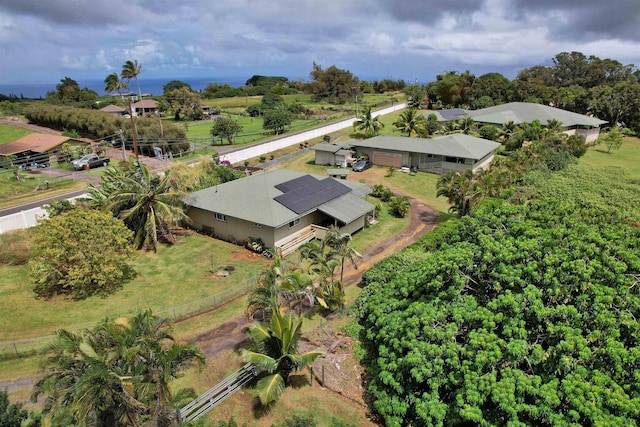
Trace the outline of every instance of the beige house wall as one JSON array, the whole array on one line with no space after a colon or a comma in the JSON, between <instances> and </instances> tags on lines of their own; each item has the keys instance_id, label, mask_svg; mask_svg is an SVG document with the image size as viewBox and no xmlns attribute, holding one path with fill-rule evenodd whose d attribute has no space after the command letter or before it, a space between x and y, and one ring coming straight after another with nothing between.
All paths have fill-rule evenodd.
<instances>
[{"instance_id":1,"label":"beige house wall","mask_svg":"<svg viewBox=\"0 0 640 427\"><path fill-rule=\"evenodd\" d=\"M343 233L353 234L358 231L364 228L365 224L365 216L361 216L361 217L352 222L352 223L344 225L343 227L340 227L340 232Z\"/></svg>"},{"instance_id":2,"label":"beige house wall","mask_svg":"<svg viewBox=\"0 0 640 427\"><path fill-rule=\"evenodd\" d=\"M272 227L262 226L243 220L227 216L225 221L221 221L214 218L212 212L198 208L190 207L187 214L193 221L193 226L197 229L202 230L229 241L231 236L238 241L245 241L248 237L259 238L264 242L266 246L273 246L276 239L274 239L274 230Z\"/></svg>"}]
</instances>

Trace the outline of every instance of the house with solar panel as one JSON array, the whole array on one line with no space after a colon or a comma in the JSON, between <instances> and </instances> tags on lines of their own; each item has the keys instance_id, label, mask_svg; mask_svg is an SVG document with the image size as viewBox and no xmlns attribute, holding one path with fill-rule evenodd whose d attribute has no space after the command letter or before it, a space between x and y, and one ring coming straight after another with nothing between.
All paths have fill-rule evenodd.
<instances>
[{"instance_id":1,"label":"house with solar panel","mask_svg":"<svg viewBox=\"0 0 640 427\"><path fill-rule=\"evenodd\" d=\"M487 167L491 162L500 144L496 142L463 134L451 134L430 139L401 136L378 136L359 141L349 141L359 156L363 155L368 157L374 165L404 168L438 174L443 174L451 170L463 172L468 169L474 170Z\"/></svg>"},{"instance_id":2,"label":"house with solar panel","mask_svg":"<svg viewBox=\"0 0 640 427\"><path fill-rule=\"evenodd\" d=\"M282 169L276 169L229 182L192 193L185 199L187 214L191 219L194 227L210 235L229 241L244 242L251 238L260 238L267 247L274 247L283 257L294 251L301 245L316 238L322 239L327 228L332 225L344 233L353 233L364 228L366 219L375 206L363 199L372 191L366 184Z\"/></svg>"},{"instance_id":3,"label":"house with solar panel","mask_svg":"<svg viewBox=\"0 0 640 427\"><path fill-rule=\"evenodd\" d=\"M515 124L530 123L538 119L543 126L554 119L562 123L563 132L569 135L578 135L584 137L587 143L594 142L598 139L601 126L607 122L596 118L540 104L523 102L513 102L476 110L452 109L435 111L438 122L457 120L469 116L477 123L478 127L488 124L499 127L512 120ZM434 114L433 111L424 115Z\"/></svg>"}]
</instances>

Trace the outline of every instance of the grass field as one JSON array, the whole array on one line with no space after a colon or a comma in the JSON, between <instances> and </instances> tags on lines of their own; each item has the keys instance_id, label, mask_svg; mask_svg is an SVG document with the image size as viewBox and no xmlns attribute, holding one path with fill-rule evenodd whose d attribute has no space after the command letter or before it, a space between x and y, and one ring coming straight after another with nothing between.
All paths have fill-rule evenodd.
<instances>
[{"instance_id":1,"label":"grass field","mask_svg":"<svg viewBox=\"0 0 640 427\"><path fill-rule=\"evenodd\" d=\"M75 330L95 324L106 316L115 316L132 313L137 309L152 308L155 312L194 301L252 279L263 269L266 260L240 247L195 234L180 238L180 242L172 246L163 246L155 253L139 252L133 263L138 275L131 283L125 284L121 290L106 298L95 297L80 301L71 301L59 298L48 300L36 299L30 289L27 267L0 266L0 329L2 333L2 342L49 335L59 328ZM235 270L229 277L221 279L212 277L212 262L215 270L227 266L234 266Z\"/></svg>"},{"instance_id":2,"label":"grass field","mask_svg":"<svg viewBox=\"0 0 640 427\"><path fill-rule=\"evenodd\" d=\"M620 149L607 153L607 148L603 146L597 146L589 149L580 161L586 164L594 167L603 166L610 166L621 167L634 177L640 178L640 138L636 137L630 137L626 136Z\"/></svg>"},{"instance_id":3,"label":"grass field","mask_svg":"<svg viewBox=\"0 0 640 427\"><path fill-rule=\"evenodd\" d=\"M0 124L0 144L11 142L23 137L33 132L16 126L5 124Z\"/></svg>"}]
</instances>

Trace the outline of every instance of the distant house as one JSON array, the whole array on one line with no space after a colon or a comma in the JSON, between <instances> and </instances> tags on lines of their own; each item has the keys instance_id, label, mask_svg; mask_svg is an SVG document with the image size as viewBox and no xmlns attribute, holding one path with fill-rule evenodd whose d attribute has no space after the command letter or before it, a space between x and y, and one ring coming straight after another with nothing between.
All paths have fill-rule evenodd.
<instances>
[{"instance_id":1,"label":"distant house","mask_svg":"<svg viewBox=\"0 0 640 427\"><path fill-rule=\"evenodd\" d=\"M439 121L455 120L467 116L471 117L478 125L491 124L499 127L512 120L515 124L530 123L538 119L543 126L554 119L562 123L564 133L571 135L579 135L584 137L587 143L596 141L599 135L600 127L607 122L596 118L540 104L521 102L514 102L476 110L464 110L458 109L437 111L437 116Z\"/></svg>"},{"instance_id":2,"label":"distant house","mask_svg":"<svg viewBox=\"0 0 640 427\"><path fill-rule=\"evenodd\" d=\"M399 136L378 136L360 141L354 141L350 142L358 154L366 155L374 165L412 168L422 171L438 174L443 174L450 170L463 171L469 169L474 170L488 166L500 144L496 142L463 134L451 134L430 139Z\"/></svg>"},{"instance_id":3,"label":"distant house","mask_svg":"<svg viewBox=\"0 0 640 427\"><path fill-rule=\"evenodd\" d=\"M153 99L144 99L133 104L132 103L132 108L135 116L143 115L156 114L158 110L157 102Z\"/></svg>"},{"instance_id":4,"label":"distant house","mask_svg":"<svg viewBox=\"0 0 640 427\"><path fill-rule=\"evenodd\" d=\"M99 111L101 111L112 115L116 117L120 117L126 115L124 114L128 114L128 110L120 106L115 105L111 104L100 109Z\"/></svg>"},{"instance_id":5,"label":"distant house","mask_svg":"<svg viewBox=\"0 0 640 427\"><path fill-rule=\"evenodd\" d=\"M374 205L362 199L371 191L365 184L281 169L277 169L222 184L192 193L184 200L188 208L187 213L196 228L222 239L243 242L251 238L259 238L269 247L274 247L279 253L286 255L301 245L315 238L322 238L327 227L331 225L338 227L343 233L353 233L363 228L368 214L374 209Z\"/></svg>"},{"instance_id":6,"label":"distant house","mask_svg":"<svg viewBox=\"0 0 640 427\"><path fill-rule=\"evenodd\" d=\"M340 144L321 143L311 146L311 149L315 151L315 165L326 165L342 167L346 167L354 160L351 152L349 143Z\"/></svg>"},{"instance_id":7,"label":"distant house","mask_svg":"<svg viewBox=\"0 0 640 427\"><path fill-rule=\"evenodd\" d=\"M14 164L29 164L33 161L40 163L50 163L50 157L61 152L61 146L66 143L77 146L87 146L92 144L91 140L73 138L66 136L55 135L39 133L32 133L12 142L0 145L0 156L15 156Z\"/></svg>"}]
</instances>

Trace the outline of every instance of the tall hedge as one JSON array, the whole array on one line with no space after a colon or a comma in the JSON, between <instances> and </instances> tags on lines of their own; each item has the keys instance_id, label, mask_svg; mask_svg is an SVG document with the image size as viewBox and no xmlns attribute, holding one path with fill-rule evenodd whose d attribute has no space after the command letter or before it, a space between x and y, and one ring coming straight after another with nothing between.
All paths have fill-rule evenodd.
<instances>
[{"instance_id":1,"label":"tall hedge","mask_svg":"<svg viewBox=\"0 0 640 427\"><path fill-rule=\"evenodd\" d=\"M121 118L99 111L87 109L68 107L61 107L49 105L40 105L27 110L24 115L31 123L59 130L75 130L83 137L94 139L109 137L117 134L121 128L126 138L131 139L131 123L129 118ZM171 123L163 122L161 131L159 118L155 116L142 116L135 119L138 137L141 143L141 152L152 155L152 144L162 147L164 152L174 152L185 151L189 149L189 143L185 141L186 135L183 129Z\"/></svg>"}]
</instances>

